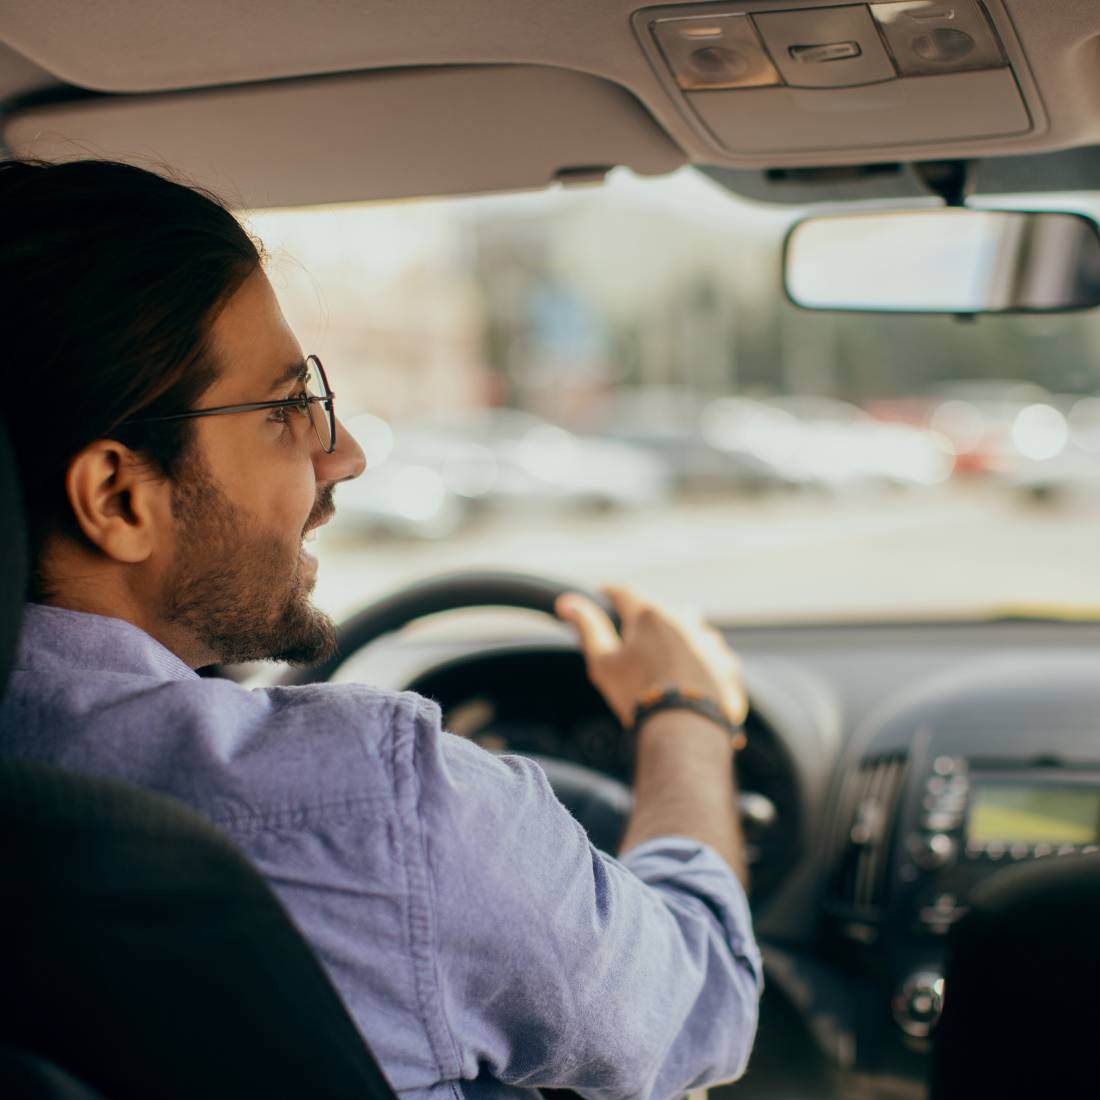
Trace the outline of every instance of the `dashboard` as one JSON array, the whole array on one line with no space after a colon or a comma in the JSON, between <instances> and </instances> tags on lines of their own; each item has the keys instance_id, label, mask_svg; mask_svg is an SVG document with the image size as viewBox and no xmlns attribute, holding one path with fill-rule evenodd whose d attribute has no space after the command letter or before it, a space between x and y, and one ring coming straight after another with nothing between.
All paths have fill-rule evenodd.
<instances>
[{"instance_id":1,"label":"dashboard","mask_svg":"<svg viewBox=\"0 0 1100 1100\"><path fill-rule=\"evenodd\" d=\"M1100 624L1021 620L983 623L743 628L723 631L743 660L751 703L747 747L737 760L739 788L753 799L743 810L752 870L751 903L768 974L758 1040L748 1076L732 1090L739 1096L924 1096L931 1046L942 1001L946 944L973 890L1004 866L1098 850L1100 838ZM586 678L580 653L570 644L520 636L490 643L411 641L397 635L371 646L371 681L418 691L440 702L447 727L497 751L527 753L583 765L625 785L632 761L614 719Z\"/></svg>"}]
</instances>

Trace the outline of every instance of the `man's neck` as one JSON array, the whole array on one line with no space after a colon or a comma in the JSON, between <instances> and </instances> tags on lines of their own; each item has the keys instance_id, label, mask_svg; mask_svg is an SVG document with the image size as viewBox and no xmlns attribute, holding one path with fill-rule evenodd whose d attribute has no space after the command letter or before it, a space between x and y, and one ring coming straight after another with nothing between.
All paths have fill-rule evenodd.
<instances>
[{"instance_id":1,"label":"man's neck","mask_svg":"<svg viewBox=\"0 0 1100 1100\"><path fill-rule=\"evenodd\" d=\"M138 567L109 563L93 562L79 549L54 546L45 559L43 592L39 600L45 605L123 620L148 634L193 669L214 663L218 659L187 632L163 621L155 610L159 602L155 588L146 578L125 571Z\"/></svg>"}]
</instances>

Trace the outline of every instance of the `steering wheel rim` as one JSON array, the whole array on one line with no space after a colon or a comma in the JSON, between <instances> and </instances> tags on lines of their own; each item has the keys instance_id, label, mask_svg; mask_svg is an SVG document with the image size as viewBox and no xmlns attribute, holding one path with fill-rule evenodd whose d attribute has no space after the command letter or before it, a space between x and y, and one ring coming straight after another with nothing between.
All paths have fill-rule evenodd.
<instances>
[{"instance_id":1,"label":"steering wheel rim","mask_svg":"<svg viewBox=\"0 0 1100 1100\"><path fill-rule=\"evenodd\" d=\"M619 621L609 600L601 594L589 592L583 587L539 575L495 570L453 572L413 583L371 604L340 625L337 632L337 649L334 656L317 664L291 669L281 680L284 685L298 685L328 681L347 660L364 647L383 635L400 629L409 623L427 615L464 608L498 606L522 608L541 612L554 617L554 605L558 597L567 592L581 592L603 607L618 629Z\"/></svg>"}]
</instances>

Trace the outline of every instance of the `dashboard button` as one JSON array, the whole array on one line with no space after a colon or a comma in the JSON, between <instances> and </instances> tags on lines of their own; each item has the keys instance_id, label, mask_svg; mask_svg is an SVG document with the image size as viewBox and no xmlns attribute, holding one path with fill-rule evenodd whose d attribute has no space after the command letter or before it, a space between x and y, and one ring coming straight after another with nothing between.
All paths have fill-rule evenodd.
<instances>
[{"instance_id":1,"label":"dashboard button","mask_svg":"<svg viewBox=\"0 0 1100 1100\"><path fill-rule=\"evenodd\" d=\"M918 1038L928 1037L935 1028L942 1012L944 989L943 976L934 970L914 972L903 984L894 997L892 1007L895 1020L905 1034Z\"/></svg>"},{"instance_id":2,"label":"dashboard button","mask_svg":"<svg viewBox=\"0 0 1100 1100\"><path fill-rule=\"evenodd\" d=\"M936 832L944 832L956 829L961 823L961 816L954 812L938 810L926 813L922 819L922 824L926 829Z\"/></svg>"},{"instance_id":3,"label":"dashboard button","mask_svg":"<svg viewBox=\"0 0 1100 1100\"><path fill-rule=\"evenodd\" d=\"M910 847L913 860L925 870L930 870L940 868L953 861L957 853L957 843L954 839L942 832L937 832L925 837L917 835L912 838Z\"/></svg>"},{"instance_id":4,"label":"dashboard button","mask_svg":"<svg viewBox=\"0 0 1100 1100\"><path fill-rule=\"evenodd\" d=\"M956 806L964 806L968 797L969 787L951 785L938 794L929 796L935 805L943 807Z\"/></svg>"},{"instance_id":5,"label":"dashboard button","mask_svg":"<svg viewBox=\"0 0 1100 1100\"><path fill-rule=\"evenodd\" d=\"M931 903L923 906L918 913L920 924L927 933L942 936L948 933L953 923L962 917L966 911L966 907L960 906L957 897L950 893L942 893L931 899Z\"/></svg>"}]
</instances>

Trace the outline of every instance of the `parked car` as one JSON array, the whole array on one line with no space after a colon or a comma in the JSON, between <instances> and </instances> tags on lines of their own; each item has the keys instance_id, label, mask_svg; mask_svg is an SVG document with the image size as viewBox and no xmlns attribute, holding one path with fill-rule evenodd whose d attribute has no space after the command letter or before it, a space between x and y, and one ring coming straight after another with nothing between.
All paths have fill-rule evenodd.
<instances>
[{"instance_id":1,"label":"parked car","mask_svg":"<svg viewBox=\"0 0 1100 1100\"><path fill-rule=\"evenodd\" d=\"M1033 383L982 379L948 383L935 388L929 395L932 403L928 423L930 427L950 440L957 456L957 468L960 473L1010 478L1018 474L1022 463L1051 458L1058 454L1069 437L1063 415L1047 390Z\"/></svg>"},{"instance_id":2,"label":"parked car","mask_svg":"<svg viewBox=\"0 0 1100 1100\"><path fill-rule=\"evenodd\" d=\"M407 462L394 458L372 470L370 478L361 478L343 488L338 510L332 524L333 532L388 536L421 540L439 540L455 534L468 519L468 503L452 489L438 470L428 465Z\"/></svg>"},{"instance_id":3,"label":"parked car","mask_svg":"<svg viewBox=\"0 0 1100 1100\"><path fill-rule=\"evenodd\" d=\"M1100 492L1100 397L1057 395L1041 405L1030 407L1029 416L1015 432L1022 440L1026 453L1019 457L1009 477L1010 484L1029 499L1046 502L1061 501L1071 497L1095 498Z\"/></svg>"},{"instance_id":4,"label":"parked car","mask_svg":"<svg viewBox=\"0 0 1100 1100\"><path fill-rule=\"evenodd\" d=\"M413 455L435 468L455 492L490 508L630 509L658 504L669 497L673 483L663 460L624 442L578 434L521 409L485 408L457 412L394 426L394 455Z\"/></svg>"},{"instance_id":5,"label":"parked car","mask_svg":"<svg viewBox=\"0 0 1100 1100\"><path fill-rule=\"evenodd\" d=\"M774 471L775 478L786 483L835 491L890 486L927 486L943 482L952 472L954 457L946 440L931 431L897 423L882 423L851 403L822 397L796 396L761 401L742 398L718 399L708 408L703 430L714 447L739 456L750 456Z\"/></svg>"},{"instance_id":6,"label":"parked car","mask_svg":"<svg viewBox=\"0 0 1100 1100\"><path fill-rule=\"evenodd\" d=\"M682 491L720 491L757 492L785 486L791 483L785 472L762 453L723 446L710 431L712 402L705 396L685 388L657 386L622 389L601 404L597 413L600 433L608 438L644 449L666 463L677 488Z\"/></svg>"}]
</instances>

